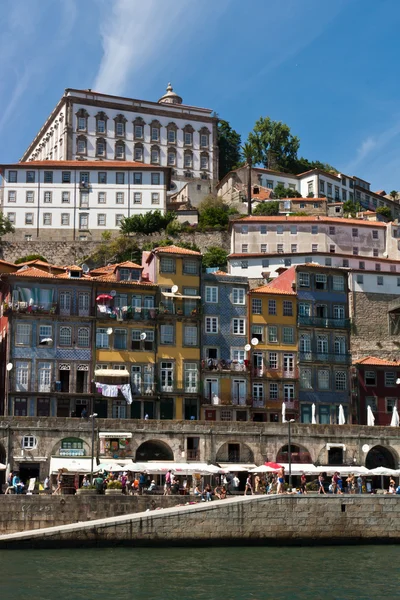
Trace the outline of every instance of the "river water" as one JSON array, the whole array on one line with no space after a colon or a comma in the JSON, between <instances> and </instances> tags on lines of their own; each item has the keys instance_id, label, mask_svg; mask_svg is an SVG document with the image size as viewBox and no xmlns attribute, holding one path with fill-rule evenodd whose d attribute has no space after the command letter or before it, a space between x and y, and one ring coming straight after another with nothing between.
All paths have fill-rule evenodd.
<instances>
[{"instance_id":1,"label":"river water","mask_svg":"<svg viewBox=\"0 0 400 600\"><path fill-rule=\"evenodd\" d=\"M102 600L148 599L155 600L236 600L287 599L366 600L398 597L400 593L400 576L399 571L400 549L396 546L337 546L333 547L256 547L142 549L128 548L57 550L0 550L0 600L28 600Z\"/></svg>"}]
</instances>

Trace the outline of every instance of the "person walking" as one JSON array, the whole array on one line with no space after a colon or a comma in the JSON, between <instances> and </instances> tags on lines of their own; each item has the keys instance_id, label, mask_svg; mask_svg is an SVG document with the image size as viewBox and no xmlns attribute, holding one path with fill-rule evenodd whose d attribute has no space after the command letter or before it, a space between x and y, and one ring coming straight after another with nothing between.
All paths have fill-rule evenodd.
<instances>
[{"instance_id":1,"label":"person walking","mask_svg":"<svg viewBox=\"0 0 400 600\"><path fill-rule=\"evenodd\" d=\"M304 472L301 474L300 485L300 490L302 494L307 494L306 487L307 480Z\"/></svg>"},{"instance_id":2,"label":"person walking","mask_svg":"<svg viewBox=\"0 0 400 600\"><path fill-rule=\"evenodd\" d=\"M171 494L172 476L172 472L173 471L169 470L166 475L165 478L165 482L164 495L169 495Z\"/></svg>"},{"instance_id":3,"label":"person walking","mask_svg":"<svg viewBox=\"0 0 400 600\"><path fill-rule=\"evenodd\" d=\"M251 476L249 473L248 476L246 480L244 495L248 495L247 494L248 489L251 493L252 496L253 494L253 488L252 483Z\"/></svg>"},{"instance_id":4,"label":"person walking","mask_svg":"<svg viewBox=\"0 0 400 600\"><path fill-rule=\"evenodd\" d=\"M261 479L257 472L255 475L255 490L254 490L257 495L259 492Z\"/></svg>"},{"instance_id":5,"label":"person walking","mask_svg":"<svg viewBox=\"0 0 400 600\"><path fill-rule=\"evenodd\" d=\"M322 472L318 477L318 484L319 488L318 490L318 494L326 494L323 483L324 482L324 478L322 474Z\"/></svg>"},{"instance_id":6,"label":"person walking","mask_svg":"<svg viewBox=\"0 0 400 600\"><path fill-rule=\"evenodd\" d=\"M237 493L239 490L240 481L237 475L235 474L232 481L233 483L234 491Z\"/></svg>"},{"instance_id":7,"label":"person walking","mask_svg":"<svg viewBox=\"0 0 400 600\"><path fill-rule=\"evenodd\" d=\"M362 489L363 481L361 475L358 475L357 480L357 484L358 494L362 494Z\"/></svg>"},{"instance_id":8,"label":"person walking","mask_svg":"<svg viewBox=\"0 0 400 600\"><path fill-rule=\"evenodd\" d=\"M285 474L284 467L281 467L279 471L278 472L278 479L277 490L277 494L280 494L285 492L284 488L285 478Z\"/></svg>"}]
</instances>

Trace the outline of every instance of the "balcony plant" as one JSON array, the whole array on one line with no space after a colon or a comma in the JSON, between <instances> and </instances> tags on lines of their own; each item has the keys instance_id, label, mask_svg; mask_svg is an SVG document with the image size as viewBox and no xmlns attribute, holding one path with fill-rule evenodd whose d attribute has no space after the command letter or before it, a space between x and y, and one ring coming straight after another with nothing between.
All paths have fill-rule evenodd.
<instances>
[{"instance_id":1,"label":"balcony plant","mask_svg":"<svg viewBox=\"0 0 400 600\"><path fill-rule=\"evenodd\" d=\"M95 485L90 485L88 486L79 488L76 492L76 495L83 495L90 496L97 495L97 493L98 493Z\"/></svg>"},{"instance_id":2,"label":"balcony plant","mask_svg":"<svg viewBox=\"0 0 400 600\"><path fill-rule=\"evenodd\" d=\"M110 495L121 494L122 492L122 484L121 482L117 480L113 480L113 481L108 482L105 492L106 495Z\"/></svg>"}]
</instances>

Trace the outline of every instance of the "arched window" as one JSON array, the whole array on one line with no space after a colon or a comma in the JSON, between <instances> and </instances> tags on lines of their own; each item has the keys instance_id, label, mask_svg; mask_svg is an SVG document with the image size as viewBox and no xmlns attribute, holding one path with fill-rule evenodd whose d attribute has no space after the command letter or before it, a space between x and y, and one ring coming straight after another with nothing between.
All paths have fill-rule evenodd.
<instances>
[{"instance_id":1,"label":"arched window","mask_svg":"<svg viewBox=\"0 0 400 600\"><path fill-rule=\"evenodd\" d=\"M89 328L87 327L81 327L79 328L78 329L78 334L77 338L78 346L84 348L88 348L90 344L90 335Z\"/></svg>"},{"instance_id":2,"label":"arched window","mask_svg":"<svg viewBox=\"0 0 400 600\"><path fill-rule=\"evenodd\" d=\"M208 170L209 168L209 156L207 152L202 152L200 156L200 169L204 171Z\"/></svg>"},{"instance_id":3,"label":"arched window","mask_svg":"<svg viewBox=\"0 0 400 600\"><path fill-rule=\"evenodd\" d=\"M115 145L115 159L118 160L125 160L125 143L122 141L117 141Z\"/></svg>"},{"instance_id":4,"label":"arched window","mask_svg":"<svg viewBox=\"0 0 400 600\"><path fill-rule=\"evenodd\" d=\"M144 151L143 144L140 142L138 142L134 144L134 160L138 162L143 162L144 158Z\"/></svg>"},{"instance_id":5,"label":"arched window","mask_svg":"<svg viewBox=\"0 0 400 600\"><path fill-rule=\"evenodd\" d=\"M101 157L106 157L106 140L103 138L97 138L96 143L96 156Z\"/></svg>"},{"instance_id":6,"label":"arched window","mask_svg":"<svg viewBox=\"0 0 400 600\"><path fill-rule=\"evenodd\" d=\"M126 131L126 127L125 127L127 119L125 118L123 114L119 114L114 118L115 126L115 137L125 137Z\"/></svg>"},{"instance_id":7,"label":"arched window","mask_svg":"<svg viewBox=\"0 0 400 600\"><path fill-rule=\"evenodd\" d=\"M177 157L175 148L168 148L167 159L167 165L170 166L176 166L177 162Z\"/></svg>"},{"instance_id":8,"label":"arched window","mask_svg":"<svg viewBox=\"0 0 400 600\"><path fill-rule=\"evenodd\" d=\"M184 146L192 146L193 144L193 135L194 131L193 127L189 124L184 127L183 131L184 141Z\"/></svg>"},{"instance_id":9,"label":"arched window","mask_svg":"<svg viewBox=\"0 0 400 600\"><path fill-rule=\"evenodd\" d=\"M151 161L150 159L151 164L160 164L160 148L157 146L152 146L151 149Z\"/></svg>"},{"instance_id":10,"label":"arched window","mask_svg":"<svg viewBox=\"0 0 400 600\"><path fill-rule=\"evenodd\" d=\"M200 148L209 148L210 131L205 127L204 127L199 130L200 139Z\"/></svg>"},{"instance_id":11,"label":"arched window","mask_svg":"<svg viewBox=\"0 0 400 600\"><path fill-rule=\"evenodd\" d=\"M76 126L77 131L87 131L87 122L89 115L89 113L83 108L76 112L77 121Z\"/></svg>"},{"instance_id":12,"label":"arched window","mask_svg":"<svg viewBox=\"0 0 400 600\"><path fill-rule=\"evenodd\" d=\"M87 153L87 140L86 136L80 134L77 138L77 142L76 153L80 155L86 155Z\"/></svg>"},{"instance_id":13,"label":"arched window","mask_svg":"<svg viewBox=\"0 0 400 600\"><path fill-rule=\"evenodd\" d=\"M144 118L138 117L133 121L134 137L135 140L143 140L144 138L144 127L145 123L143 119Z\"/></svg>"},{"instance_id":14,"label":"arched window","mask_svg":"<svg viewBox=\"0 0 400 600\"><path fill-rule=\"evenodd\" d=\"M154 142L160 142L160 135L161 125L159 121L155 120L153 120L150 125L150 131L151 141Z\"/></svg>"},{"instance_id":15,"label":"arched window","mask_svg":"<svg viewBox=\"0 0 400 600\"><path fill-rule=\"evenodd\" d=\"M96 133L99 134L105 134L107 130L107 123L108 117L106 113L102 111L101 111L95 116L96 122Z\"/></svg>"},{"instance_id":16,"label":"arched window","mask_svg":"<svg viewBox=\"0 0 400 600\"><path fill-rule=\"evenodd\" d=\"M193 166L193 155L192 151L190 151L186 150L184 154L184 167L187 168L192 168Z\"/></svg>"},{"instance_id":17,"label":"arched window","mask_svg":"<svg viewBox=\"0 0 400 600\"><path fill-rule=\"evenodd\" d=\"M176 124L172 122L170 122L167 127L167 140L168 144L176 144L177 138L177 130L178 128Z\"/></svg>"}]
</instances>

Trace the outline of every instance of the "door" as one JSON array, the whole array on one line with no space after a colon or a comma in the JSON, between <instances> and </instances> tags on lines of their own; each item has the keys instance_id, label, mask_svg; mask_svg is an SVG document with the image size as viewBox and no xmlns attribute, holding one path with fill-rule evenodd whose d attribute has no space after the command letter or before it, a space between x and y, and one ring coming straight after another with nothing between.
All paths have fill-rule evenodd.
<instances>
[{"instance_id":1,"label":"door","mask_svg":"<svg viewBox=\"0 0 400 600\"><path fill-rule=\"evenodd\" d=\"M60 387L61 387L60 391L64 393L68 393L70 391L69 387L70 377L70 371L68 370L60 370L59 373L59 381L61 385Z\"/></svg>"},{"instance_id":2,"label":"door","mask_svg":"<svg viewBox=\"0 0 400 600\"><path fill-rule=\"evenodd\" d=\"M160 405L160 419L165 420L172 420L174 417L174 399L172 398L165 398L161 400Z\"/></svg>"},{"instance_id":3,"label":"door","mask_svg":"<svg viewBox=\"0 0 400 600\"><path fill-rule=\"evenodd\" d=\"M81 292L83 293L79 293L78 300L78 306L79 316L89 316L90 308L90 296L89 292Z\"/></svg>"},{"instance_id":4,"label":"door","mask_svg":"<svg viewBox=\"0 0 400 600\"><path fill-rule=\"evenodd\" d=\"M294 376L294 356L293 354L285 353L283 358L284 374L286 376Z\"/></svg>"},{"instance_id":5,"label":"door","mask_svg":"<svg viewBox=\"0 0 400 600\"><path fill-rule=\"evenodd\" d=\"M71 311L71 293L69 292L62 292L61 291L59 300L60 306L60 315L69 316Z\"/></svg>"},{"instance_id":6,"label":"door","mask_svg":"<svg viewBox=\"0 0 400 600\"><path fill-rule=\"evenodd\" d=\"M263 356L262 352L253 352L253 362L254 376L258 377L262 376L263 372Z\"/></svg>"},{"instance_id":7,"label":"door","mask_svg":"<svg viewBox=\"0 0 400 600\"><path fill-rule=\"evenodd\" d=\"M161 365L161 390L167 392L173 392L173 362L162 362Z\"/></svg>"},{"instance_id":8,"label":"door","mask_svg":"<svg viewBox=\"0 0 400 600\"><path fill-rule=\"evenodd\" d=\"M140 395L141 393L142 376L141 371L141 366L132 365L131 368L131 384L132 394L135 395Z\"/></svg>"},{"instance_id":9,"label":"door","mask_svg":"<svg viewBox=\"0 0 400 600\"><path fill-rule=\"evenodd\" d=\"M208 378L205 382L205 397L206 397L210 404L219 404L218 389L218 379L214 379Z\"/></svg>"},{"instance_id":10,"label":"door","mask_svg":"<svg viewBox=\"0 0 400 600\"><path fill-rule=\"evenodd\" d=\"M185 385L185 392L190 393L197 393L197 377L198 369L196 363L187 363L184 365Z\"/></svg>"},{"instance_id":11,"label":"door","mask_svg":"<svg viewBox=\"0 0 400 600\"><path fill-rule=\"evenodd\" d=\"M246 382L243 380L233 380L232 389L232 394L233 404L238 404L242 406L246 405Z\"/></svg>"}]
</instances>

